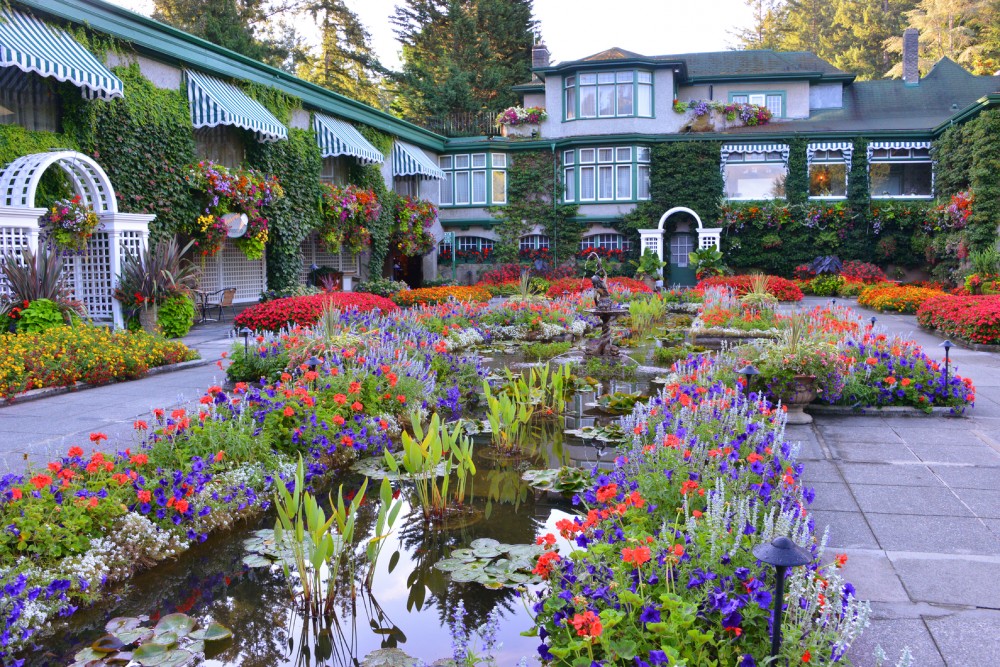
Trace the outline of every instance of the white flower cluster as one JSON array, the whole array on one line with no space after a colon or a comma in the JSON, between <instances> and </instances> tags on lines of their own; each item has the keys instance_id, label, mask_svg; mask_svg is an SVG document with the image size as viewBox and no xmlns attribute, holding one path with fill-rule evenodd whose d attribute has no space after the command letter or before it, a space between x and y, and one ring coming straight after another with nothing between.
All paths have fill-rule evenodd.
<instances>
[{"instance_id":1,"label":"white flower cluster","mask_svg":"<svg viewBox=\"0 0 1000 667\"><path fill-rule=\"evenodd\" d=\"M547 340L565 335L567 333L566 329L559 325L544 322L540 323L541 333L540 339Z\"/></svg>"},{"instance_id":2,"label":"white flower cluster","mask_svg":"<svg viewBox=\"0 0 1000 667\"><path fill-rule=\"evenodd\" d=\"M450 331L449 335L445 340L449 353L484 343L486 341L479 330L470 327L470 328L459 329Z\"/></svg>"},{"instance_id":3,"label":"white flower cluster","mask_svg":"<svg viewBox=\"0 0 1000 667\"><path fill-rule=\"evenodd\" d=\"M587 322L583 319L575 319L569 326L569 331L575 336L580 336L584 335L587 331L589 327Z\"/></svg>"},{"instance_id":4,"label":"white flower cluster","mask_svg":"<svg viewBox=\"0 0 1000 667\"><path fill-rule=\"evenodd\" d=\"M494 339L499 340L523 340L527 338L527 328L521 325L496 325L490 328L490 332Z\"/></svg>"}]
</instances>

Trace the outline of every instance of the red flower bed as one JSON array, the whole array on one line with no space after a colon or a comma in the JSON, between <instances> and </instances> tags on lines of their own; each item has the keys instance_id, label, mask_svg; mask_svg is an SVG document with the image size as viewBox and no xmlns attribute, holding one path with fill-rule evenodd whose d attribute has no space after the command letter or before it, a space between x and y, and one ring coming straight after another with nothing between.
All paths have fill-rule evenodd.
<instances>
[{"instance_id":1,"label":"red flower bed","mask_svg":"<svg viewBox=\"0 0 1000 667\"><path fill-rule=\"evenodd\" d=\"M738 276L720 276L703 279L697 285L697 290L703 290L707 287L716 286L723 286L731 288L736 291L737 296L744 296L749 290L751 276L746 275ZM803 299L803 292L795 282L787 279L775 276L770 276L768 292L781 301L799 301Z\"/></svg>"},{"instance_id":2,"label":"red flower bed","mask_svg":"<svg viewBox=\"0 0 1000 667\"><path fill-rule=\"evenodd\" d=\"M1000 344L1000 295L974 296L957 296L943 295L926 300L917 312L917 320L921 326L936 329L946 335L981 344Z\"/></svg>"},{"instance_id":3,"label":"red flower bed","mask_svg":"<svg viewBox=\"0 0 1000 667\"><path fill-rule=\"evenodd\" d=\"M865 262L853 260L849 260L842 263L841 275L847 280L872 284L885 281L887 278L884 272L877 266L873 264Z\"/></svg>"},{"instance_id":4,"label":"red flower bed","mask_svg":"<svg viewBox=\"0 0 1000 667\"><path fill-rule=\"evenodd\" d=\"M256 305L245 310L234 319L234 326L238 329L246 327L256 331L276 331L290 325L310 326L316 323L324 309L328 307L335 307L343 310L354 309L364 312L378 309L385 313L398 310L398 306L389 299L368 293L336 292L306 296L282 298Z\"/></svg>"},{"instance_id":5,"label":"red flower bed","mask_svg":"<svg viewBox=\"0 0 1000 667\"><path fill-rule=\"evenodd\" d=\"M593 288L592 281L588 278L562 278L552 282L547 292L547 296L551 298L557 298L566 294L574 294ZM609 291L618 292L629 291L635 293L652 293L651 289L641 282L630 278L622 277L614 277L607 280Z\"/></svg>"}]
</instances>

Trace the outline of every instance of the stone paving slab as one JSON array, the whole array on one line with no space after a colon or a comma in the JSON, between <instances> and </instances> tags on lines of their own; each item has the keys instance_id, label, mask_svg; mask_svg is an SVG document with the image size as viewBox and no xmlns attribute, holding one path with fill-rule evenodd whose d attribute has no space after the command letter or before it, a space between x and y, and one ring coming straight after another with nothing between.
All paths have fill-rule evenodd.
<instances>
[{"instance_id":1,"label":"stone paving slab","mask_svg":"<svg viewBox=\"0 0 1000 667\"><path fill-rule=\"evenodd\" d=\"M874 603L881 602L909 602L910 598L903 586L889 557L881 550L846 549L848 560L842 571L844 578L852 583L858 591L862 591L865 598Z\"/></svg>"},{"instance_id":2,"label":"stone paving slab","mask_svg":"<svg viewBox=\"0 0 1000 667\"><path fill-rule=\"evenodd\" d=\"M859 512L859 507L850 489L846 483L837 481L827 481L823 482L815 482L810 485L815 491L815 500L809 507L813 510L829 510L843 512Z\"/></svg>"},{"instance_id":3,"label":"stone paving slab","mask_svg":"<svg viewBox=\"0 0 1000 667\"><path fill-rule=\"evenodd\" d=\"M928 619L926 622L935 643L947 658L948 667L984 667L1000 664L1000 643L995 639L1000 633L1000 613L993 611L966 611L942 618Z\"/></svg>"},{"instance_id":4,"label":"stone paving slab","mask_svg":"<svg viewBox=\"0 0 1000 667\"><path fill-rule=\"evenodd\" d=\"M915 487L936 486L942 483L934 471L923 465L894 465L887 463L856 463L841 461L836 467L849 484L883 484L890 483L897 486L911 486Z\"/></svg>"},{"instance_id":5,"label":"stone paving slab","mask_svg":"<svg viewBox=\"0 0 1000 667\"><path fill-rule=\"evenodd\" d=\"M842 442L830 442L830 448L836 458L854 462L883 463L901 462L906 463L920 463L920 458L904 443L892 444L865 442Z\"/></svg>"},{"instance_id":6,"label":"stone paving slab","mask_svg":"<svg viewBox=\"0 0 1000 667\"><path fill-rule=\"evenodd\" d=\"M822 535L825 529L829 527L829 547L834 550L853 549L880 549L879 544L860 512L820 510L811 512L815 522L817 535ZM865 592L861 591L859 595L863 597Z\"/></svg>"},{"instance_id":7,"label":"stone paving slab","mask_svg":"<svg viewBox=\"0 0 1000 667\"><path fill-rule=\"evenodd\" d=\"M986 526L977 518L907 515L868 512L864 515L880 546L888 551L933 552L941 554L972 554L991 555L1000 553L1000 539L986 530ZM892 510L891 504L883 510Z\"/></svg>"},{"instance_id":8,"label":"stone paving slab","mask_svg":"<svg viewBox=\"0 0 1000 667\"><path fill-rule=\"evenodd\" d=\"M862 637L851 648L847 655L860 667L866 667L874 664L874 654L876 647L881 647L889 657L888 665L894 665L904 647L908 647L915 658L914 667L949 667L941 657L930 631L922 618L884 619L875 617Z\"/></svg>"},{"instance_id":9,"label":"stone paving slab","mask_svg":"<svg viewBox=\"0 0 1000 667\"><path fill-rule=\"evenodd\" d=\"M912 486L856 484L849 486L862 512L869 513L885 512L891 508L894 515L911 515L969 517L976 516L962 500L950 489L940 482L937 486ZM887 481L895 481L894 477L889 477Z\"/></svg>"},{"instance_id":10,"label":"stone paving slab","mask_svg":"<svg viewBox=\"0 0 1000 667\"><path fill-rule=\"evenodd\" d=\"M983 443L976 447L956 446L950 446L940 443L909 444L909 450L926 464L941 463L954 463L990 466L1000 466L1000 453L987 446Z\"/></svg>"},{"instance_id":11,"label":"stone paving slab","mask_svg":"<svg viewBox=\"0 0 1000 667\"><path fill-rule=\"evenodd\" d=\"M996 608L1000 599L1000 579L996 575L1000 566L1000 558L995 557L979 560L972 557L944 557L939 554L901 555L889 553L893 566L911 599L916 601L944 605L954 605Z\"/></svg>"}]
</instances>

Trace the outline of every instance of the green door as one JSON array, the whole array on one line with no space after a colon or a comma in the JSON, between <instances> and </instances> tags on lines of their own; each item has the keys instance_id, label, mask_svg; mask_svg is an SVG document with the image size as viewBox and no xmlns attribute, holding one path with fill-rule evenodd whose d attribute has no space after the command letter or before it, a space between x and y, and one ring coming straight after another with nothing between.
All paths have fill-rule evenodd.
<instances>
[{"instance_id":1,"label":"green door","mask_svg":"<svg viewBox=\"0 0 1000 667\"><path fill-rule=\"evenodd\" d=\"M669 242L669 262L670 274L666 281L666 285L694 286L697 282L694 270L689 261L689 253L695 251L694 240L694 235L686 232L677 232L671 235Z\"/></svg>"}]
</instances>

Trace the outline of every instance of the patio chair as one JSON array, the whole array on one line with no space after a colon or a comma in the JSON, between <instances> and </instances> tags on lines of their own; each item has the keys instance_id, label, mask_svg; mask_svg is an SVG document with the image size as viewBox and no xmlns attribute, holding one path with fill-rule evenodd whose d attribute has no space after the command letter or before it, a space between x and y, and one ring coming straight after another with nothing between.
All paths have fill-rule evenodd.
<instances>
[{"instance_id":1,"label":"patio chair","mask_svg":"<svg viewBox=\"0 0 1000 667\"><path fill-rule=\"evenodd\" d=\"M228 308L232 309L234 300L237 290L236 288L226 288L206 295L202 305L202 321L210 321L208 314L217 310L218 316L214 321L224 321L225 309Z\"/></svg>"}]
</instances>

